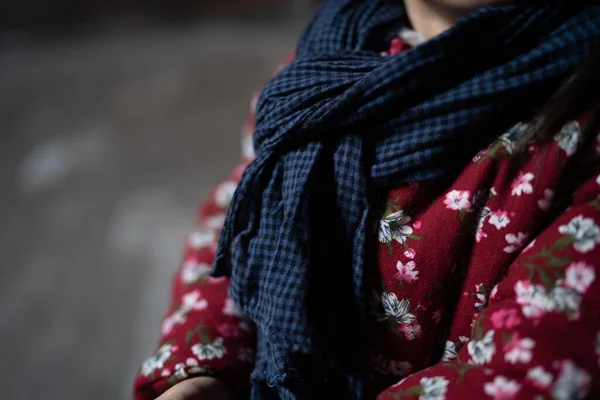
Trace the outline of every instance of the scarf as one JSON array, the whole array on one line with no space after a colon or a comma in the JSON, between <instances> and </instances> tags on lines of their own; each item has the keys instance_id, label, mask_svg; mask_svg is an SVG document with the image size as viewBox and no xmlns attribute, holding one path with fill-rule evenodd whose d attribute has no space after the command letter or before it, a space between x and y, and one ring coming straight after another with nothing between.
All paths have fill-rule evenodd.
<instances>
[{"instance_id":1,"label":"scarf","mask_svg":"<svg viewBox=\"0 0 600 400\"><path fill-rule=\"evenodd\" d=\"M373 194L405 183L426 180L457 173L472 156L512 124L526 118L542 105L576 66L600 48L600 3L587 0L518 1L511 5L479 7L441 35L395 56L380 55L406 19L402 4L380 0L326 0L297 43L296 59L265 86L258 103L254 139L256 158L245 170L231 204L219 242L213 275L231 277L230 296L257 325L258 339L252 398L318 398L328 394L340 398L364 398L366 394L365 376L368 339L366 332L368 284L364 270L372 266L368 238L375 237L377 208Z\"/></svg>"}]
</instances>

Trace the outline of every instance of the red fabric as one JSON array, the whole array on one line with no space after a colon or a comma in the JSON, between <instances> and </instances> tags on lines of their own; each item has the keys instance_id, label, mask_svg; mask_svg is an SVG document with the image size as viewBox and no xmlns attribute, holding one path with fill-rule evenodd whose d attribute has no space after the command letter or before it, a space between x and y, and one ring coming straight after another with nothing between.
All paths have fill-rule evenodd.
<instances>
[{"instance_id":1,"label":"red fabric","mask_svg":"<svg viewBox=\"0 0 600 400\"><path fill-rule=\"evenodd\" d=\"M600 396L600 226L600 177L598 173L598 149L587 147L576 149L582 130L588 129L591 112L565 125L550 144L530 149L527 159L513 175L508 166L520 129L519 125L475 157L457 178L401 186L384 194L388 203L379 223L378 255L368 272L376 283L371 298L371 358L372 384L381 391L379 399L393 398L431 400L477 398L501 399L538 398L569 399ZM226 293L228 280L207 277L222 221L240 174L252 155L248 140L253 128L253 113L244 128L245 158L229 179L217 187L200 211L199 230L188 240L182 267L174 279L171 306L162 328L161 349L143 365L135 384L136 399L152 399L177 382L193 375L215 375L239 393L247 393L255 338L252 325L240 315ZM405 48L393 41L390 54ZM593 157L593 166L582 164L584 159Z\"/></svg>"}]
</instances>

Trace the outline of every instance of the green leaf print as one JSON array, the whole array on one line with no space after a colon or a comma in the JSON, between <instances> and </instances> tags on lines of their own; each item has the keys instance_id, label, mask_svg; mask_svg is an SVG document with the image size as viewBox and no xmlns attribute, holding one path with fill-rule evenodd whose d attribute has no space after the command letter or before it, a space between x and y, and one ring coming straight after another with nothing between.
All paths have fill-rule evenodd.
<instances>
[{"instance_id":1,"label":"green leaf print","mask_svg":"<svg viewBox=\"0 0 600 400\"><path fill-rule=\"evenodd\" d=\"M476 365L458 361L454 361L456 362L445 363L441 366L452 369L457 373L458 377L456 383L461 383L464 379L467 373L472 369L477 367Z\"/></svg>"},{"instance_id":2,"label":"green leaf print","mask_svg":"<svg viewBox=\"0 0 600 400\"><path fill-rule=\"evenodd\" d=\"M178 381L177 377L175 375L171 375L167 380L168 385L171 386L172 386L179 382Z\"/></svg>"},{"instance_id":3,"label":"green leaf print","mask_svg":"<svg viewBox=\"0 0 600 400\"><path fill-rule=\"evenodd\" d=\"M400 400L406 397L414 397L422 395L424 392L421 386L421 385L417 386L414 386L405 390L399 391L401 392L392 393L392 397L395 399L399 399Z\"/></svg>"},{"instance_id":4,"label":"green leaf print","mask_svg":"<svg viewBox=\"0 0 600 400\"><path fill-rule=\"evenodd\" d=\"M546 265L550 267L563 267L569 264L570 260L567 258L561 258L553 257L547 261Z\"/></svg>"},{"instance_id":5,"label":"green leaf print","mask_svg":"<svg viewBox=\"0 0 600 400\"><path fill-rule=\"evenodd\" d=\"M565 235L556 241L552 247L552 250L561 250L573 243L574 241L573 237L569 235Z\"/></svg>"}]
</instances>

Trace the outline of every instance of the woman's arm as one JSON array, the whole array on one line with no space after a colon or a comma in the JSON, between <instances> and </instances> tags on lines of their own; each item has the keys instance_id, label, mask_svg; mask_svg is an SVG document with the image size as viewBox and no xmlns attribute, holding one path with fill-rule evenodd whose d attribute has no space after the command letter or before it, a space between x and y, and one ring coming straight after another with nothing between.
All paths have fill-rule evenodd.
<instances>
[{"instance_id":1,"label":"woman's arm","mask_svg":"<svg viewBox=\"0 0 600 400\"><path fill-rule=\"evenodd\" d=\"M258 92L252 98L249 115L242 129L242 160L227 180L218 185L200 211L197 231L191 234L186 243L182 265L173 280L169 310L161 326L162 333L159 348L155 354L144 362L136 379L134 391L136 400L153 399L178 383L185 383L168 391L171 399L185 399L188 392L193 396L196 390L213 390L216 381L189 379L195 377L215 377L233 393L249 391L250 383L249 377L253 366L255 342L254 325L243 317L227 294L229 283L228 278L212 278L208 276L215 256L217 242L231 198L244 169L253 160L252 137L255 127L255 110ZM295 53L291 51L275 73L293 61ZM174 389L177 393L174 398L172 393Z\"/></svg>"},{"instance_id":2,"label":"woman's arm","mask_svg":"<svg viewBox=\"0 0 600 400\"><path fill-rule=\"evenodd\" d=\"M463 347L455 361L440 363L408 377L379 395L379 399L513 399L565 399L600 398L600 176L595 176L583 184L576 193L570 207L537 237L535 241L519 256L509 269L506 276L493 291L488 305L474 325L469 343Z\"/></svg>"},{"instance_id":3,"label":"woman's arm","mask_svg":"<svg viewBox=\"0 0 600 400\"><path fill-rule=\"evenodd\" d=\"M213 278L209 275L225 213L237 182L244 167L244 162L234 172L229 179L218 185L200 211L198 229L189 236L185 248L182 264L173 280L170 304L167 314L162 323L160 345L156 353L144 362L135 383L135 399L153 399L175 384L196 376L215 376L233 392L248 390L250 373L252 368L254 347L254 327L243 316L226 293L230 282L227 278Z\"/></svg>"}]
</instances>

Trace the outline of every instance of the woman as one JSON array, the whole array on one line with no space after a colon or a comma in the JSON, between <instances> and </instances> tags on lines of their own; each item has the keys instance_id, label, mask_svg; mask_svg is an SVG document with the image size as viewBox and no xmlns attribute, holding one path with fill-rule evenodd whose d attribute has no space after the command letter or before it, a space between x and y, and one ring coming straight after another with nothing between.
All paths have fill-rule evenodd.
<instances>
[{"instance_id":1,"label":"woman","mask_svg":"<svg viewBox=\"0 0 600 400\"><path fill-rule=\"evenodd\" d=\"M153 398L168 389L161 399L248 397L259 398L412 398L427 399L596 398L600 393L600 210L598 72L600 48L600 2L592 1L405 0L403 4L392 1L327 0L299 41L295 57L264 89L258 102L254 138L256 160L237 169L229 180L218 187L202 211L200 232L190 238L181 273L176 277L171 310L164 323L159 352L144 363L136 384L137 399Z\"/></svg>"}]
</instances>

